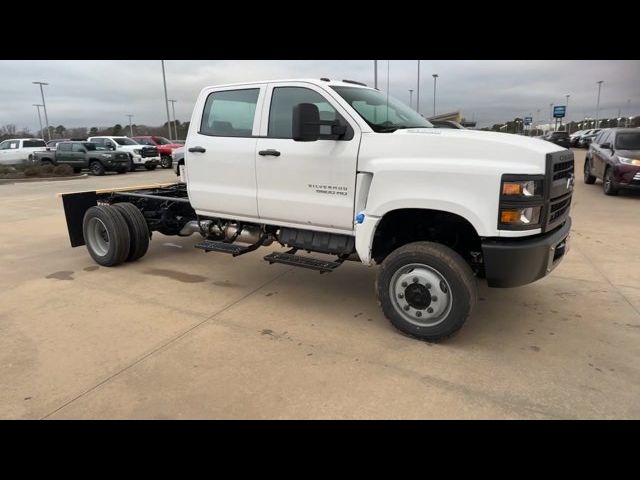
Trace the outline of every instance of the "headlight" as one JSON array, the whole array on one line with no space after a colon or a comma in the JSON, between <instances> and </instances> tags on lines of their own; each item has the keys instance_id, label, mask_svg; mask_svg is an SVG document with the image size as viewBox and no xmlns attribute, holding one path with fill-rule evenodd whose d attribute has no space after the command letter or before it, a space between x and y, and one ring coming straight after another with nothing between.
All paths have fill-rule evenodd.
<instances>
[{"instance_id":1,"label":"headlight","mask_svg":"<svg viewBox=\"0 0 640 480\"><path fill-rule=\"evenodd\" d=\"M501 191L501 195L507 197L525 197L542 196L542 180L530 180L512 181L503 180Z\"/></svg>"},{"instance_id":2,"label":"headlight","mask_svg":"<svg viewBox=\"0 0 640 480\"><path fill-rule=\"evenodd\" d=\"M540 218L542 206L534 206L536 207L512 208L504 208L500 210L500 224L504 226L519 226L538 225L540 222Z\"/></svg>"},{"instance_id":3,"label":"headlight","mask_svg":"<svg viewBox=\"0 0 640 480\"><path fill-rule=\"evenodd\" d=\"M640 159L633 159L622 157L618 157L621 163L625 164L634 165L640 166Z\"/></svg>"},{"instance_id":4,"label":"headlight","mask_svg":"<svg viewBox=\"0 0 640 480\"><path fill-rule=\"evenodd\" d=\"M134 149L133 152L137 155L141 155L142 151L141 149Z\"/></svg>"}]
</instances>

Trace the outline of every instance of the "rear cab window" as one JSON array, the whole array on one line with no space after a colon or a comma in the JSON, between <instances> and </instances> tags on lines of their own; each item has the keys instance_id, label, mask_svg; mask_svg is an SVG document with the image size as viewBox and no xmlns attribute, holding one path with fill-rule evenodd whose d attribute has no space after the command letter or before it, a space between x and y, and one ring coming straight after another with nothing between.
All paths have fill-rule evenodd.
<instances>
[{"instance_id":1,"label":"rear cab window","mask_svg":"<svg viewBox=\"0 0 640 480\"><path fill-rule=\"evenodd\" d=\"M252 88L216 91L209 94L206 100L199 132L201 135L231 137L252 137L260 88Z\"/></svg>"}]
</instances>

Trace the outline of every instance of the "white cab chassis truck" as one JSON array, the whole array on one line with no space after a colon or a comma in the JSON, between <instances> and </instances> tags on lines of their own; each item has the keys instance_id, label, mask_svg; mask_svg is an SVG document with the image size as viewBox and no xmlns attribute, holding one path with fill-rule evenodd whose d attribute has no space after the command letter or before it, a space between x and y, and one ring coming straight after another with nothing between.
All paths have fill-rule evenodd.
<instances>
[{"instance_id":1,"label":"white cab chassis truck","mask_svg":"<svg viewBox=\"0 0 640 480\"><path fill-rule=\"evenodd\" d=\"M574 182L574 153L545 141L513 135L469 130L437 129L409 107L372 88L356 82L306 79L256 82L203 88L196 102L176 183L141 187L62 194L71 246L86 245L95 262L106 267L137 260L146 253L152 233L186 236L196 233L203 237L195 248L239 257L274 243L289 250L272 249L263 260L330 273L346 261L358 261L369 266L378 265L376 292L385 316L403 333L432 342L451 336L460 329L476 305L478 279L486 279L490 287L512 287L531 283L550 273L567 253L571 221L569 214Z\"/></svg>"}]
</instances>

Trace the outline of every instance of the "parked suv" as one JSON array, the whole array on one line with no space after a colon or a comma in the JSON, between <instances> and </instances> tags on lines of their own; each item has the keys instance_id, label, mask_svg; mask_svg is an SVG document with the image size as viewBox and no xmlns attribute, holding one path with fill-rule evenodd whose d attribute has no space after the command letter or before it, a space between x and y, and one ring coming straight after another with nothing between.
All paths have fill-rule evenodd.
<instances>
[{"instance_id":1,"label":"parked suv","mask_svg":"<svg viewBox=\"0 0 640 480\"><path fill-rule=\"evenodd\" d=\"M9 165L18 164L33 158L33 153L37 151L41 151L46 149L46 144L43 139L26 138L24 139L10 139L0 142L0 165Z\"/></svg>"},{"instance_id":2,"label":"parked suv","mask_svg":"<svg viewBox=\"0 0 640 480\"><path fill-rule=\"evenodd\" d=\"M566 148L570 148L570 141L568 132L564 131L553 131L544 136L544 140Z\"/></svg>"},{"instance_id":3,"label":"parked suv","mask_svg":"<svg viewBox=\"0 0 640 480\"><path fill-rule=\"evenodd\" d=\"M153 146L157 147L161 157L160 164L161 168L171 168L172 164L172 154L175 149L185 146L183 144L175 143L161 136L136 136L130 138L142 145Z\"/></svg>"},{"instance_id":4,"label":"parked suv","mask_svg":"<svg viewBox=\"0 0 640 480\"><path fill-rule=\"evenodd\" d=\"M584 170L584 183L591 184L595 183L596 179L603 179L603 190L606 195L617 195L621 188L634 189L640 190L640 128L610 128L600 132L590 145L585 159Z\"/></svg>"},{"instance_id":5,"label":"parked suv","mask_svg":"<svg viewBox=\"0 0 640 480\"><path fill-rule=\"evenodd\" d=\"M129 156L130 160L129 165L129 170L134 171L138 165L142 165L148 170L154 170L160 162L160 155L157 147L139 145L141 144L125 136L100 136L98 137L89 137L87 141L103 146L110 150L117 151L115 150L126 152Z\"/></svg>"},{"instance_id":6,"label":"parked suv","mask_svg":"<svg viewBox=\"0 0 640 480\"><path fill-rule=\"evenodd\" d=\"M91 142L70 141L58 143L57 148L54 150L34 153L35 160L39 160L40 164L48 164L57 165L66 164L72 167L75 173L79 173L84 168L88 168L93 175L102 175L107 171L115 171L119 173L126 173L129 167L129 157L126 152L112 151Z\"/></svg>"}]
</instances>

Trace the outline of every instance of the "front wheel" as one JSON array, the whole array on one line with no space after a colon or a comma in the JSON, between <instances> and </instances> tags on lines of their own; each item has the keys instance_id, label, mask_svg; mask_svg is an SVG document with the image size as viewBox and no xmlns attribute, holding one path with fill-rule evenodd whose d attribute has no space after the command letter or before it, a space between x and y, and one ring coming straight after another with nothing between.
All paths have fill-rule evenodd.
<instances>
[{"instance_id":1,"label":"front wheel","mask_svg":"<svg viewBox=\"0 0 640 480\"><path fill-rule=\"evenodd\" d=\"M591 163L589 158L585 159L584 168L584 183L587 184L594 184L596 180L596 177L591 174Z\"/></svg>"},{"instance_id":2,"label":"front wheel","mask_svg":"<svg viewBox=\"0 0 640 480\"><path fill-rule=\"evenodd\" d=\"M155 170L157 166L158 165L152 164L145 164L145 168L150 171Z\"/></svg>"},{"instance_id":3,"label":"front wheel","mask_svg":"<svg viewBox=\"0 0 640 480\"><path fill-rule=\"evenodd\" d=\"M611 168L607 168L603 180L603 190L606 195L613 196L617 195L619 191L614 182Z\"/></svg>"},{"instance_id":4,"label":"front wheel","mask_svg":"<svg viewBox=\"0 0 640 480\"><path fill-rule=\"evenodd\" d=\"M89 167L90 172L94 175L99 176L104 175L105 171L104 167L101 163L97 161L92 161Z\"/></svg>"},{"instance_id":5,"label":"front wheel","mask_svg":"<svg viewBox=\"0 0 640 480\"><path fill-rule=\"evenodd\" d=\"M166 169L171 168L172 164L172 159L171 157L167 155L163 155L161 158L160 164L163 169Z\"/></svg>"},{"instance_id":6,"label":"front wheel","mask_svg":"<svg viewBox=\"0 0 640 480\"><path fill-rule=\"evenodd\" d=\"M399 248L386 257L379 270L376 285L378 300L385 315L396 328L408 335L430 342L435 342L452 336L461 328L471 313L477 301L477 286L472 270L460 255L444 245L423 241L408 244Z\"/></svg>"},{"instance_id":7,"label":"front wheel","mask_svg":"<svg viewBox=\"0 0 640 480\"><path fill-rule=\"evenodd\" d=\"M136 170L136 166L133 160L133 158L130 158L129 163L129 171L132 172Z\"/></svg>"}]
</instances>

